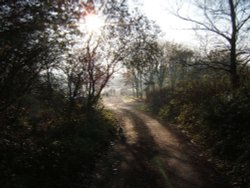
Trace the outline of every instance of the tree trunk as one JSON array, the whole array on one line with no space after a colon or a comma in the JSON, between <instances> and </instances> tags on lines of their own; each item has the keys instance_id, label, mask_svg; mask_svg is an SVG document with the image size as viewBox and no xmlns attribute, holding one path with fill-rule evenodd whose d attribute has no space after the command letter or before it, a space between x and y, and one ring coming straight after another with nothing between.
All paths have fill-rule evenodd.
<instances>
[{"instance_id":1,"label":"tree trunk","mask_svg":"<svg viewBox=\"0 0 250 188\"><path fill-rule=\"evenodd\" d=\"M230 43L231 47L230 52L230 70L231 84L233 89L235 89L239 87L239 77L237 71L237 60L236 49L237 33L236 16L234 4L234 1L232 0L228 0L230 8L232 28L231 38Z\"/></svg>"},{"instance_id":2,"label":"tree trunk","mask_svg":"<svg viewBox=\"0 0 250 188\"><path fill-rule=\"evenodd\" d=\"M143 84L142 75L140 72L139 77L139 82L140 94L139 92L140 96L139 96L141 100L143 97Z\"/></svg>"}]
</instances>

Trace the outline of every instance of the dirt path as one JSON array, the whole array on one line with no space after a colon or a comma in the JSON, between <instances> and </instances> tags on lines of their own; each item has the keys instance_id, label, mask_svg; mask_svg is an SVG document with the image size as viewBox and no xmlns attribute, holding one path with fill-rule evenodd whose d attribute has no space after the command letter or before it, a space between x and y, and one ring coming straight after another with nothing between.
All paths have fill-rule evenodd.
<instances>
[{"instance_id":1,"label":"dirt path","mask_svg":"<svg viewBox=\"0 0 250 188\"><path fill-rule=\"evenodd\" d=\"M171 127L171 125L166 125L162 123L143 112L136 109L134 103L124 102L118 98L112 97L105 100L105 105L116 113L121 123L120 138L114 145L112 152L108 155L100 165L100 169L97 173L97 184L93 187L112 188L199 188L201 187L216 188L228 187L223 179L206 160L198 149L192 144L180 133Z\"/></svg>"}]
</instances>

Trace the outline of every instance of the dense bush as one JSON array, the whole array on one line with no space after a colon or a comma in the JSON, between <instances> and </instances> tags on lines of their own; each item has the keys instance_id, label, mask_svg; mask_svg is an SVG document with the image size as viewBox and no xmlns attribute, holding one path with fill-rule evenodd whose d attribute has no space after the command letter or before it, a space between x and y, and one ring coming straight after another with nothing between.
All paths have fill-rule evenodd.
<instances>
[{"instance_id":1,"label":"dense bush","mask_svg":"<svg viewBox=\"0 0 250 188\"><path fill-rule=\"evenodd\" d=\"M43 188L70 187L88 187L90 186L96 161L106 151L109 146L110 141L114 138L115 130L115 123L114 118L110 112L99 109L95 109L87 113L79 111L70 118L64 113L61 114L62 109L57 110L51 106L52 104L33 96L25 97L25 105L23 105L23 112L18 115L15 119L11 119L1 124L0 141L0 172L1 170L0 183L1 187L10 188L34 188L39 187ZM62 103L59 108L63 108Z\"/></svg>"},{"instance_id":2,"label":"dense bush","mask_svg":"<svg viewBox=\"0 0 250 188\"><path fill-rule=\"evenodd\" d=\"M148 96L147 101L149 106L153 112L158 114L161 118L181 124L183 128L193 133L194 137L198 139L212 151L214 155L232 165L232 172L244 177L240 180L243 186L249 184L249 177L250 139L250 128L249 124L250 120L250 87L245 86L238 89L232 90L225 84L219 81L205 80L201 81L191 82L179 84L174 90L172 88L168 88L158 91L151 92Z\"/></svg>"}]
</instances>

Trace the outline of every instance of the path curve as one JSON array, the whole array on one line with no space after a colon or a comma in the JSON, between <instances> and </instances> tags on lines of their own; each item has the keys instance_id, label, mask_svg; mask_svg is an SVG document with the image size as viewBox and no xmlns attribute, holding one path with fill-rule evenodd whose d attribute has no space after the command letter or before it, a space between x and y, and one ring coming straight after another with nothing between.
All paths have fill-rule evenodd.
<instances>
[{"instance_id":1,"label":"path curve","mask_svg":"<svg viewBox=\"0 0 250 188\"><path fill-rule=\"evenodd\" d=\"M119 98L115 97L111 97L104 100L106 106L117 114L121 126L120 133L120 140L115 143L114 148L107 160L110 160L110 169L106 166L106 171L99 174L100 177L96 187L119 188L204 188L217 188L230 187L225 183L225 179L218 173L214 169L211 164L207 162L201 151L194 146L186 137L168 124L160 122L146 113L136 109L136 104L132 102L125 102Z\"/></svg>"}]
</instances>

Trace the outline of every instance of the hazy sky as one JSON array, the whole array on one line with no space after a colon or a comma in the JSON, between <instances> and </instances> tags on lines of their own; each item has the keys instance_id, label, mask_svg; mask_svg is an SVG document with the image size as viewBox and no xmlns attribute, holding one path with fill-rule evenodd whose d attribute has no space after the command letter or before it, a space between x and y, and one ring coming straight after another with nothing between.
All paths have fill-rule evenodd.
<instances>
[{"instance_id":1,"label":"hazy sky","mask_svg":"<svg viewBox=\"0 0 250 188\"><path fill-rule=\"evenodd\" d=\"M169 10L173 7L176 1L170 0L140 0L142 7L140 6L137 7L144 12L149 18L156 21L156 22L161 28L165 34L165 38L172 41L184 43L188 45L192 45L196 43L196 37L193 31L189 30L192 26L191 24L178 18L171 14ZM182 4L184 12L186 12L185 11L190 13L191 8L187 2L186 4Z\"/></svg>"}]
</instances>

